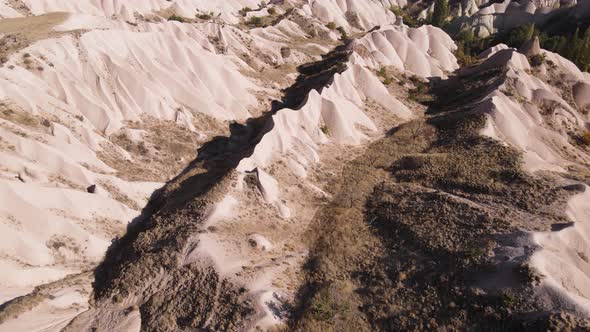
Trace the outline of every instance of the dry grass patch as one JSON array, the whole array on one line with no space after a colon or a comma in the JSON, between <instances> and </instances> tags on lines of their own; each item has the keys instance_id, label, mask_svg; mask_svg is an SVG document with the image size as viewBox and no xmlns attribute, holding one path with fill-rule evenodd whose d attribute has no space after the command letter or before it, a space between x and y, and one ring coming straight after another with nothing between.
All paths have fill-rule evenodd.
<instances>
[{"instance_id":1,"label":"dry grass patch","mask_svg":"<svg viewBox=\"0 0 590 332\"><path fill-rule=\"evenodd\" d=\"M21 125L25 127L34 128L39 128L41 123L36 117L25 111L17 109L17 108L9 105L4 102L0 102L0 118L4 119L15 124Z\"/></svg>"},{"instance_id":2,"label":"dry grass patch","mask_svg":"<svg viewBox=\"0 0 590 332\"><path fill-rule=\"evenodd\" d=\"M132 139L124 130L110 136L110 141L131 154L133 160L127 160L111 145L103 145L103 151L98 153L99 158L108 165L118 171L118 176L124 179L132 181L142 181L165 182L170 178L176 175L191 161L195 158L197 149L200 145L197 135L186 128L169 121L165 121L146 118L143 122L131 124L132 128L144 130L140 140Z\"/></svg>"},{"instance_id":3,"label":"dry grass patch","mask_svg":"<svg viewBox=\"0 0 590 332\"><path fill-rule=\"evenodd\" d=\"M14 53L28 46L37 41L61 35L64 32L59 32L52 30L55 26L64 22L70 14L64 13L51 13L45 15L21 17L22 18L5 18L0 21L0 34L3 38L0 38L0 59L5 58ZM6 61L2 60L2 62L7 62L7 58Z\"/></svg>"},{"instance_id":4,"label":"dry grass patch","mask_svg":"<svg viewBox=\"0 0 590 332\"><path fill-rule=\"evenodd\" d=\"M139 211L142 207L139 206L137 202L128 197L125 193L121 192L118 188L108 181L100 181L99 183L103 188L109 192L114 199L134 210Z\"/></svg>"}]
</instances>

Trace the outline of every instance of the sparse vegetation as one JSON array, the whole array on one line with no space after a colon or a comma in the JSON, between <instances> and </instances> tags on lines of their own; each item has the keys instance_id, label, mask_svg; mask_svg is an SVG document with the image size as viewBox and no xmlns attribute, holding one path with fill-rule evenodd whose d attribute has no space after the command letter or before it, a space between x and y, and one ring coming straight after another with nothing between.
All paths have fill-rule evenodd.
<instances>
[{"instance_id":1,"label":"sparse vegetation","mask_svg":"<svg viewBox=\"0 0 590 332\"><path fill-rule=\"evenodd\" d=\"M385 67L381 67L377 73L377 74L381 79L382 77L382 82L384 85L388 85L392 83L393 81L393 79L388 75Z\"/></svg>"},{"instance_id":2,"label":"sparse vegetation","mask_svg":"<svg viewBox=\"0 0 590 332\"><path fill-rule=\"evenodd\" d=\"M581 141L584 145L589 146L590 146L590 131L587 131L581 135Z\"/></svg>"},{"instance_id":3,"label":"sparse vegetation","mask_svg":"<svg viewBox=\"0 0 590 332\"><path fill-rule=\"evenodd\" d=\"M432 96L429 91L428 83L424 82L418 77L414 75L409 78L410 82L415 86L409 92L408 98L416 102L420 103L425 104L432 101Z\"/></svg>"},{"instance_id":4,"label":"sparse vegetation","mask_svg":"<svg viewBox=\"0 0 590 332\"><path fill-rule=\"evenodd\" d=\"M552 36L546 33L541 33L539 37L540 39L541 47L550 51L555 52L574 62L582 71L586 71L590 70L590 25L583 33L578 27L572 35L554 35Z\"/></svg>"},{"instance_id":5,"label":"sparse vegetation","mask_svg":"<svg viewBox=\"0 0 590 332\"><path fill-rule=\"evenodd\" d=\"M114 185L111 181L104 180L99 182L100 186L110 193L111 197L127 206L132 209L139 211L142 207L138 205L135 201L119 190L119 188Z\"/></svg>"},{"instance_id":6,"label":"sparse vegetation","mask_svg":"<svg viewBox=\"0 0 590 332\"><path fill-rule=\"evenodd\" d=\"M458 63L463 66L468 66L473 64L478 60L475 56L472 51L472 45L475 39L474 33L470 30L463 30L456 36L455 40L457 47L457 49L454 54L457 59Z\"/></svg>"},{"instance_id":7,"label":"sparse vegetation","mask_svg":"<svg viewBox=\"0 0 590 332\"><path fill-rule=\"evenodd\" d=\"M245 7L241 9L240 9L238 13L242 16L244 17L248 14L247 13L252 11L253 10L249 7Z\"/></svg>"},{"instance_id":8,"label":"sparse vegetation","mask_svg":"<svg viewBox=\"0 0 590 332\"><path fill-rule=\"evenodd\" d=\"M142 155L146 155L150 152L146 145L144 141L136 142L129 138L129 136L124 132L119 134L115 135L111 138L111 141L120 146L127 151L137 154Z\"/></svg>"},{"instance_id":9,"label":"sparse vegetation","mask_svg":"<svg viewBox=\"0 0 590 332\"><path fill-rule=\"evenodd\" d=\"M490 47L503 43L510 47L519 48L526 42L536 35L538 36L541 48L553 52L557 53L575 63L582 71L586 71L590 70L590 26L584 30L578 27L572 32L566 29L562 31L548 28L544 26L539 27L532 24L525 24L505 32L496 34L485 38L477 38L469 30L463 30L453 37L457 43L458 49L456 53L458 60L461 64L468 65L472 63L477 55ZM530 58L531 65L536 66L546 62L544 58L540 57Z\"/></svg>"},{"instance_id":10,"label":"sparse vegetation","mask_svg":"<svg viewBox=\"0 0 590 332\"><path fill-rule=\"evenodd\" d=\"M455 35L453 37L458 47L455 54L459 63L466 66L473 64L477 61L477 55L490 47L503 43L511 47L519 48L532 37L535 31L533 24L520 26L506 33L493 35L489 37L483 38L476 37L470 29L464 29Z\"/></svg>"},{"instance_id":11,"label":"sparse vegetation","mask_svg":"<svg viewBox=\"0 0 590 332\"><path fill-rule=\"evenodd\" d=\"M273 7L269 8L268 7L268 11L267 9L269 15L275 15L276 13L276 9Z\"/></svg>"},{"instance_id":12,"label":"sparse vegetation","mask_svg":"<svg viewBox=\"0 0 590 332\"><path fill-rule=\"evenodd\" d=\"M346 310L347 310L348 306L342 301L336 301L331 293L329 286L325 286L319 291L315 295L311 302L310 309L313 319L320 321L327 321L333 318L337 314Z\"/></svg>"},{"instance_id":13,"label":"sparse vegetation","mask_svg":"<svg viewBox=\"0 0 590 332\"><path fill-rule=\"evenodd\" d=\"M485 114L478 111L477 105L483 96L505 79L503 69L495 69L467 78L450 79L441 83L428 83L417 77L408 77L422 96L431 95L427 114L431 115L427 121L417 120L398 126L381 140L365 148L362 155L347 164L334 188L334 199L319 210L311 233L318 235L309 255L307 278L300 317L295 324L297 331L322 330L372 330L510 330L521 325L520 314L540 310L531 295L530 282L538 281L538 274L532 269L518 271L508 267L526 282L494 294L474 290L480 271L490 271L487 277L503 272L491 253L497 245L498 234L510 236L515 229L532 227L547 230L564 216L558 212L549 215L541 210L566 199L568 195L548 179L531 176L521 168L522 157L518 151L478 134L486 123ZM535 222L506 216L507 205L516 215L523 213L538 216ZM342 298L351 299L349 310L338 311L332 304ZM384 67L376 72L381 77L388 75Z\"/></svg>"},{"instance_id":14,"label":"sparse vegetation","mask_svg":"<svg viewBox=\"0 0 590 332\"><path fill-rule=\"evenodd\" d=\"M331 30L335 30L337 27L335 23L335 21L334 23L333 21L328 23L327 22L326 27Z\"/></svg>"},{"instance_id":15,"label":"sparse vegetation","mask_svg":"<svg viewBox=\"0 0 590 332\"><path fill-rule=\"evenodd\" d=\"M465 51L464 46L460 44L454 54L458 62L461 66L469 66L477 62L477 58L474 56Z\"/></svg>"},{"instance_id":16,"label":"sparse vegetation","mask_svg":"<svg viewBox=\"0 0 590 332\"><path fill-rule=\"evenodd\" d=\"M330 134L329 128L325 125L322 125L324 126L320 126L322 127L320 128L323 134L328 135Z\"/></svg>"},{"instance_id":17,"label":"sparse vegetation","mask_svg":"<svg viewBox=\"0 0 590 332\"><path fill-rule=\"evenodd\" d=\"M38 127L40 123L38 119L33 116L28 112L20 110L16 111L10 108L4 104L0 104L0 117L7 120L24 126L31 127Z\"/></svg>"},{"instance_id":18,"label":"sparse vegetation","mask_svg":"<svg viewBox=\"0 0 590 332\"><path fill-rule=\"evenodd\" d=\"M419 24L416 19L415 19L404 9L398 6L393 5L389 8L391 12L392 12L397 16L402 18L404 23L409 26L412 27L417 27L420 25Z\"/></svg>"}]
</instances>

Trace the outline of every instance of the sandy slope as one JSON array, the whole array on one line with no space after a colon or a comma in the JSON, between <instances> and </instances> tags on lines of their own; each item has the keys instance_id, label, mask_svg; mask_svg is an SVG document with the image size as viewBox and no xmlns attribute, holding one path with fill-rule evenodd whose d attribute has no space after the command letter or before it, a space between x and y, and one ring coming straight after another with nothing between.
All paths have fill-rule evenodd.
<instances>
[{"instance_id":1,"label":"sandy slope","mask_svg":"<svg viewBox=\"0 0 590 332\"><path fill-rule=\"evenodd\" d=\"M0 69L2 112L0 123L3 145L1 167L4 180L1 185L7 198L3 200L4 217L11 221L4 232L11 240L2 250L6 260L2 284L6 287L28 287L53 280L76 270L84 260L84 266L98 261L113 236L121 233L159 183L129 183L117 177L114 169L103 162L98 154L110 149L122 159L132 160L128 152L108 141L108 136L118 131L126 121L139 121L146 117L178 123L189 130L197 131L191 121L200 114L221 121L247 118L247 107L257 102L252 93L255 86L241 75L229 59L214 54L206 38L192 30L186 32L171 22L163 30L156 32L94 31L78 36L71 34L40 41L11 55L4 67ZM82 255L72 254L49 243L61 237L68 238L66 247L80 248ZM84 192L88 186L108 182L110 190L100 189L97 195ZM97 237L95 226L84 226L87 222L103 224L111 230ZM23 266L57 272L29 273L30 278L23 278ZM97 208L101 213L79 215L81 206ZM132 140L142 138L142 130L128 132ZM47 199L62 196L53 205ZM44 216L43 227L35 216ZM54 187L72 188L65 190Z\"/></svg>"},{"instance_id":2,"label":"sandy slope","mask_svg":"<svg viewBox=\"0 0 590 332\"><path fill-rule=\"evenodd\" d=\"M565 184L572 184L571 178L584 180L590 160L587 149L577 143L577 135L586 131L589 117L584 107L587 96L585 87L588 83L588 74L579 71L572 63L556 54L543 51L549 61L539 67L531 67L526 57L512 49L501 45L481 56L485 61L475 70L482 71L499 65L507 67L506 81L481 101L480 108L487 113L487 124L481 134L495 138L523 152L524 167L531 172L551 171L563 175ZM571 306L586 316L590 310L587 284L589 244L587 239L590 234L586 225L590 220L588 213L588 186L580 184L580 192L571 197L566 213L573 224L562 227L556 227L555 231L531 234L533 241L542 248L531 257L531 263L544 277L543 285L562 302L564 307ZM462 75L468 76L474 74L473 69L463 70Z\"/></svg>"},{"instance_id":3,"label":"sandy slope","mask_svg":"<svg viewBox=\"0 0 590 332\"><path fill-rule=\"evenodd\" d=\"M136 15L153 14L172 5L177 14L190 17L199 10L219 10L228 22L238 22L236 11L246 6L256 7L254 2L164 1L155 0L150 2L86 1L24 1L34 15L64 10L73 14L21 18L0 24L4 33L18 36L24 30L23 42L5 52L7 60L1 68L0 160L1 226L5 239L0 247L3 275L0 281L3 301L28 293L35 287L93 267L102 257L112 238L123 234L126 224L138 214L152 192L190 160L199 144L213 135L224 132L227 121L242 121L266 108L263 93L275 94L295 76L282 77L275 82L256 79L256 72L279 65L288 70L287 62L302 63L328 50L309 35L307 21L331 43L339 37L324 27L325 22L344 19L344 12L357 13L354 26L342 21L346 28L362 30L394 20L391 13L383 10L387 3L313 1L299 3L292 20L284 20L274 26L248 32L228 25L209 23L195 25L172 22L152 23L134 20ZM363 112L368 98L400 120L412 117L412 113L390 94L372 71L384 60L355 56L349 70L337 76L329 89L311 95L302 112L286 111L276 114L277 129L268 135L252 157L240 166L241 173L259 167L266 201L276 206L283 218L299 218L297 211L292 211L282 197L283 186L264 171L278 160L285 160L298 177L305 178L309 167L318 160L321 144L359 144L382 130ZM389 43L421 43L420 60L414 66L420 75L440 75L455 68L448 41L437 47L437 55L430 61L428 38L436 45L435 30L412 31L388 27L372 34L384 34ZM234 235L230 242L212 238L209 245L231 252L250 242L260 243L268 252L282 239L266 240L263 227L255 234L243 227L250 237L236 247ZM262 299L272 293L272 273L262 272L251 279ZM48 326L46 320L31 321L23 315L27 325L2 325L7 328L41 329ZM44 315L53 310L51 304L35 309L35 315ZM381 45L366 45L375 54L386 52ZM4 5L2 16L21 16ZM194 143L193 147L169 145L176 140ZM72 313L60 313L53 319L66 322ZM287 159L303 150L308 151L305 158ZM288 59L280 52L283 45L292 49ZM324 16L326 8L339 16ZM323 192L309 183L315 195ZM229 269L225 262L219 270Z\"/></svg>"},{"instance_id":4,"label":"sandy slope","mask_svg":"<svg viewBox=\"0 0 590 332\"><path fill-rule=\"evenodd\" d=\"M587 259L590 252L590 244L589 240L590 232L590 191L586 185L585 192L576 195L569 200L567 212L568 216L574 224L570 227L560 231L555 232L535 234L534 239L543 248L532 257L532 262L546 278L544 280L544 285L563 296L564 301L573 302L579 311L586 315L590 315L590 290L587 285L590 277L590 264Z\"/></svg>"},{"instance_id":5,"label":"sandy slope","mask_svg":"<svg viewBox=\"0 0 590 332\"><path fill-rule=\"evenodd\" d=\"M235 322L239 326L267 328L284 321L287 316L283 308L293 300L299 282L300 270L308 249L304 233L316 210L324 200L330 197L329 180L339 172L338 165L357 154L368 141L378 138L388 127L417 116L378 79L373 71L358 63L365 61L352 44L321 61L308 65L316 70L306 74L306 67L300 68L302 86L325 80L326 87L297 97L296 107L280 109L270 117L260 119L261 125L235 129L231 138L237 146L248 143L251 136L256 142L250 155L246 155L224 179L217 182L220 188L202 192L201 183L195 183L194 200L205 198L206 206L199 209L197 218L204 218L195 227L200 228L177 239L177 244L162 239L161 262L171 260L180 262L163 275L155 272L159 266L145 266L146 262L154 259L151 253L144 251L145 237L169 236L171 224L185 222L183 209L192 210L190 205L171 214L154 212L152 227L138 236L138 246L132 248L139 259L129 260L110 255L104 267L106 276L101 276L100 291L96 308L78 317L72 324L72 329L113 328L123 322L122 306L132 303L152 308L159 306L153 299L154 292L164 293L172 287L183 289L204 273L197 266L212 264L221 278L247 290L245 296L252 298L255 312L250 320ZM170 183L164 194L173 203L176 199L175 190L180 191L203 172L216 172L206 163L209 157L213 165L217 160L206 153L216 154L214 143L208 151L201 151L205 169L192 168ZM191 295L177 296L179 309L171 311L161 317L181 315L184 308L205 305L190 302ZM233 151L232 144L224 145L220 139L218 152L233 161L232 152L240 155L247 152ZM405 29L387 28L374 34L390 32L407 43L410 39ZM113 303L110 297L118 288L125 289L123 297ZM217 312L205 312L212 324L220 324ZM144 275L150 287L135 284L136 275ZM147 324L166 324L164 318L152 317ZM439 72L457 67L453 60L448 67L435 67ZM165 275L172 275L180 286L170 285ZM440 57L449 60L452 56L449 48ZM123 239L121 246L128 246L133 237ZM188 280L181 279L189 272L196 276ZM415 34L427 34L429 29L420 29ZM384 113L380 119L372 117L380 111ZM105 313L115 313L107 318ZM171 204L183 206L181 202Z\"/></svg>"},{"instance_id":6,"label":"sandy slope","mask_svg":"<svg viewBox=\"0 0 590 332\"><path fill-rule=\"evenodd\" d=\"M237 285L244 286L258 311L250 327L266 328L286 321L285 305L293 299L301 278L300 269L308 250L304 232L318 208L332 195L330 184L344 163L392 127L421 115L414 103L405 98L411 86L405 79L443 78L458 68L452 40L441 30L427 25L416 29L392 24L396 18L387 8L396 1L325 0L287 1L272 6L282 15L288 6L296 7L278 22L265 28L249 28L237 11L247 6L257 9L258 0L215 1L194 0L100 1L24 0L32 13L48 15L25 17L6 2L0 2L0 16L17 18L0 22L2 37L12 42L1 51L7 57L0 69L0 235L0 303L28 294L9 307L16 313L0 319L0 330L60 330L88 306L89 274L65 278L96 267L113 239L124 234L126 225L138 216L151 194L173 176L189 177L181 172L204 143L207 149L240 147L240 129L247 132L251 127L236 125L250 118L264 119L268 125L252 151L233 168L227 191L207 204L200 232L193 234L183 262L215 267L215 273ZM590 102L590 77L565 59L548 53L553 64L533 69L523 55L500 45L486 53L476 70L507 66L506 82L481 100L480 107L489 115L483 134L523 151L527 170L564 172L589 164L588 155L567 136L582 131L590 119L581 110ZM588 311L587 265L588 192L572 197L568 212L577 225L557 233L535 234L533 239L544 249L534 254L532 264L546 275L545 284ZM130 295L121 302L129 308L107 307L81 315L76 322L85 328L103 321L121 329L137 330L141 321L136 306L146 302L138 295ZM271 100L283 98L289 86L297 88L295 65L308 63L298 71L315 86L295 105L284 105L278 112L261 115L271 109ZM333 21L357 38L337 55L338 62L316 61L338 44L339 34L324 26ZM193 19L195 14L212 11L220 17L189 24L165 20L170 13ZM228 135L228 130L238 142L212 139L218 135ZM395 84L386 83L382 73L396 73ZM246 16L271 16L265 7ZM488 11L506 12L506 4L495 4ZM460 75L476 74L468 67ZM558 76L564 86L550 80Z\"/></svg>"},{"instance_id":7,"label":"sandy slope","mask_svg":"<svg viewBox=\"0 0 590 332\"><path fill-rule=\"evenodd\" d=\"M318 197L330 195L323 167L351 158L356 152L346 145L365 145L369 137L376 138L388 127L379 127L364 109L363 105L370 100L397 123L406 121L417 115L390 93L365 63L387 66L389 62L379 63L372 54L382 54L388 45L367 44L369 52L360 54L353 51L348 68L342 74L336 74L330 86L320 92L311 91L304 105L297 110L283 109L273 116L274 127L257 145L251 157L242 160L238 166L238 183L215 210L224 210L231 203L231 210L221 219L216 216L206 223L220 229L214 233L203 235L205 240L200 245L226 275L240 271L239 267L249 261L255 262L256 272L247 274L246 283L264 307L272 306L293 298L294 274L306 249L295 234L299 234L308 224L318 206ZM456 68L456 61L450 52L454 47L453 43L435 44L439 49L438 57L426 56L426 50L407 64L428 76L450 71ZM419 40L427 40L430 36L438 34L441 30L430 28L409 31L405 28L384 28L361 38L350 46L352 50L356 49L355 43L363 45L377 35L384 35L399 48L412 41L411 36ZM244 207L259 204L246 195L247 184L244 180L252 170L257 170L262 199L277 210L260 210L253 214ZM281 320L269 310L259 324L263 327ZM246 244L255 242L257 248L265 247L270 254L260 255L259 250L248 250ZM290 267L286 270L273 266L278 254ZM339 157L337 151L348 151L346 156ZM279 249L287 247L296 248L292 252ZM327 172L339 172L335 166ZM266 298L273 296L275 300L269 302ZM281 225L278 231L273 230L277 224Z\"/></svg>"}]
</instances>

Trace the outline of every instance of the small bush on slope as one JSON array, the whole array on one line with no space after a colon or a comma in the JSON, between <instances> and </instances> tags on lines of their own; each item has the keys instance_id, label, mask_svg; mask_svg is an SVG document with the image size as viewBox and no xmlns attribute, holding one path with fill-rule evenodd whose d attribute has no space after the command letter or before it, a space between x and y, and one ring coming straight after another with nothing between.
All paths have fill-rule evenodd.
<instances>
[{"instance_id":1,"label":"small bush on slope","mask_svg":"<svg viewBox=\"0 0 590 332\"><path fill-rule=\"evenodd\" d=\"M536 67L540 66L545 62L546 58L545 54L539 54L532 56L528 59L531 65L531 66Z\"/></svg>"},{"instance_id":2,"label":"small bush on slope","mask_svg":"<svg viewBox=\"0 0 590 332\"><path fill-rule=\"evenodd\" d=\"M244 17L246 16L248 12L252 11L252 9L248 7L245 7L239 10L239 14Z\"/></svg>"},{"instance_id":3,"label":"small bush on slope","mask_svg":"<svg viewBox=\"0 0 590 332\"><path fill-rule=\"evenodd\" d=\"M414 27L412 28L418 27L418 22L405 10L397 6L392 5L389 10L399 17L402 17L404 23L410 27Z\"/></svg>"},{"instance_id":4,"label":"small bush on slope","mask_svg":"<svg viewBox=\"0 0 590 332\"><path fill-rule=\"evenodd\" d=\"M198 18L204 20L209 20L213 17L213 13L211 12L209 13L200 13L195 16Z\"/></svg>"},{"instance_id":5,"label":"small bush on slope","mask_svg":"<svg viewBox=\"0 0 590 332\"><path fill-rule=\"evenodd\" d=\"M248 25L256 27L261 27L263 26L263 22L262 18L257 16L253 16L248 22Z\"/></svg>"},{"instance_id":6,"label":"small bush on slope","mask_svg":"<svg viewBox=\"0 0 590 332\"><path fill-rule=\"evenodd\" d=\"M341 26L340 26L335 29L339 32L340 32L341 36L341 40L349 39L348 38L348 36L346 30Z\"/></svg>"},{"instance_id":7,"label":"small bush on slope","mask_svg":"<svg viewBox=\"0 0 590 332\"><path fill-rule=\"evenodd\" d=\"M168 21L177 21L183 23L186 21L183 17L176 15L171 15L168 19Z\"/></svg>"}]
</instances>

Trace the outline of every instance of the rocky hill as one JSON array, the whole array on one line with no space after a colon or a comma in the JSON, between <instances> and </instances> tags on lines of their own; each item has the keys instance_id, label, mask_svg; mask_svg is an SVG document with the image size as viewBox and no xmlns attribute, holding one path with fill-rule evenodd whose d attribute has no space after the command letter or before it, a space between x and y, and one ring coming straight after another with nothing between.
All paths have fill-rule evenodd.
<instances>
[{"instance_id":1,"label":"rocky hill","mask_svg":"<svg viewBox=\"0 0 590 332\"><path fill-rule=\"evenodd\" d=\"M382 0L236 0L226 1L194 0L104 1L25 0L0 2L0 265L0 331L71 331L420 330L590 330L590 190L590 75L562 56L542 49L534 38L517 50L501 43L484 51L468 65L457 61L458 46L449 34L457 21L483 36L503 30L497 27L535 22L537 13L584 11L585 3L451 3L450 12L457 17L444 30L427 24L404 24L399 8L424 16L433 8L429 3Z\"/></svg>"}]
</instances>

